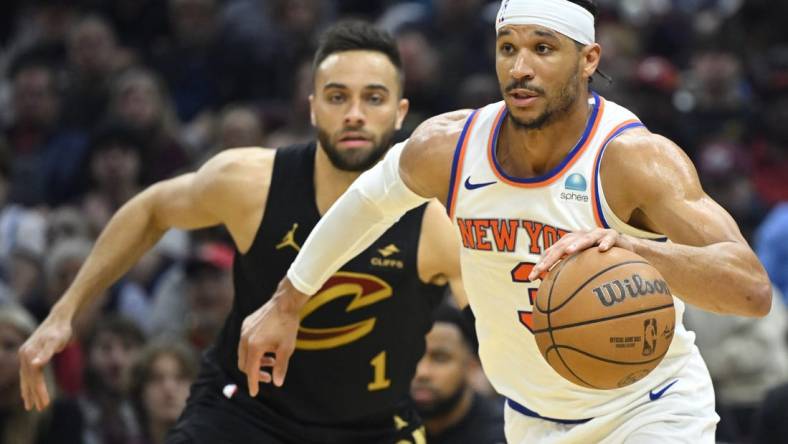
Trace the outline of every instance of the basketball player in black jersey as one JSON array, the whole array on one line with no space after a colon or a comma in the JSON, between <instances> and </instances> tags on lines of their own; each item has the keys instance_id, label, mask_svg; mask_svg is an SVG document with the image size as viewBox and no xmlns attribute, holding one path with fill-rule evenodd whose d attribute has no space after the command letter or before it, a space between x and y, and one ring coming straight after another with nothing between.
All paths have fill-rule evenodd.
<instances>
[{"instance_id":1,"label":"basketball player in black jersey","mask_svg":"<svg viewBox=\"0 0 788 444\"><path fill-rule=\"evenodd\" d=\"M26 408L43 409L49 402L41 371L55 352L63 348L72 336L71 323L76 312L123 274L171 227L190 229L225 224L237 247L233 273L236 293L233 308L214 346L207 352L184 413L168 437L167 443L367 443L424 442L422 426L408 400L409 386L417 364L424 351L424 336L431 327L431 310L437 303L447 280L464 299L460 283L457 239L441 206L433 202L409 212L364 253L340 270L300 312L301 325L290 364L287 384L247 388L247 378L239 369L239 337L245 319L269 299L315 223L361 172L375 164L387 150L409 107L403 98L400 59L393 40L368 24L352 22L335 26L324 37L315 58L314 93L310 98L312 119L320 134L316 142L273 150L254 148L233 149L219 154L194 173L157 183L138 195L118 211L99 238L92 253L74 281L41 326L20 351L22 392ZM272 376L262 370L261 379L269 382Z\"/></svg>"}]
</instances>

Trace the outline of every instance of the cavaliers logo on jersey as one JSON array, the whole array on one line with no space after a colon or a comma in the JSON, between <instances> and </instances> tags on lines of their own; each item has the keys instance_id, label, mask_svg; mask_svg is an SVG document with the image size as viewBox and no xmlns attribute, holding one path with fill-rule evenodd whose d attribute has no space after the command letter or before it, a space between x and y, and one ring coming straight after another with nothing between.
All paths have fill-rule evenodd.
<instances>
[{"instance_id":1,"label":"cavaliers logo on jersey","mask_svg":"<svg viewBox=\"0 0 788 444\"><path fill-rule=\"evenodd\" d=\"M307 326L310 315L332 301L342 298L351 298L345 309L346 313L374 304L392 296L392 287L378 277L363 273L345 272L340 271L333 275L324 285L306 304L303 308L300 315L301 325L298 332L296 348L304 350L314 350L334 348L356 341L369 333L374 329L376 318L372 317L356 322L330 327L313 328Z\"/></svg>"}]
</instances>

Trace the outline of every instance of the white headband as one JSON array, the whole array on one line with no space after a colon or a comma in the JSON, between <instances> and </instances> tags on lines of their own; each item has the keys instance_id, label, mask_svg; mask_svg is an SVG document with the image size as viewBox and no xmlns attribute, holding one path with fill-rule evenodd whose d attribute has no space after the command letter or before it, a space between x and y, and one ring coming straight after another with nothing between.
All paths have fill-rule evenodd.
<instances>
[{"instance_id":1,"label":"white headband","mask_svg":"<svg viewBox=\"0 0 788 444\"><path fill-rule=\"evenodd\" d=\"M579 5L566 0L503 0L496 19L496 33L505 25L538 25L546 27L561 33L582 44L589 44L595 41L594 17L589 11Z\"/></svg>"}]
</instances>

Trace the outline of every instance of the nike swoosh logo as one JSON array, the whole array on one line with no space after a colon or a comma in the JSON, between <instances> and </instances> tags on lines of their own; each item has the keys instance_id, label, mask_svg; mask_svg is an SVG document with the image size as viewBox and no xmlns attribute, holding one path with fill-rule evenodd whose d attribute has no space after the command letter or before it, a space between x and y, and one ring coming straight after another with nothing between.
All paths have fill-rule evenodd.
<instances>
[{"instance_id":1,"label":"nike swoosh logo","mask_svg":"<svg viewBox=\"0 0 788 444\"><path fill-rule=\"evenodd\" d=\"M464 185L466 189L471 190L473 190L489 186L494 184L498 182L494 181L474 184L470 182L470 175L466 180Z\"/></svg>"},{"instance_id":2,"label":"nike swoosh logo","mask_svg":"<svg viewBox=\"0 0 788 444\"><path fill-rule=\"evenodd\" d=\"M649 393L649 397L651 401L654 401L662 397L667 390L677 382L679 380L675 380L670 383L655 393L652 389Z\"/></svg>"}]
</instances>

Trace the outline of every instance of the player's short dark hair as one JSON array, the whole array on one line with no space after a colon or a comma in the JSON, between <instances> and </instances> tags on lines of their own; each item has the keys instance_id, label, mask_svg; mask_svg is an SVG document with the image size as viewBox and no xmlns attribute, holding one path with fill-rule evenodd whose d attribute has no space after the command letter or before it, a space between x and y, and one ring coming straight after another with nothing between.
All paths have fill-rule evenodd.
<instances>
[{"instance_id":1,"label":"player's short dark hair","mask_svg":"<svg viewBox=\"0 0 788 444\"><path fill-rule=\"evenodd\" d=\"M582 7L588 11L593 15L595 23L598 19L598 15L599 11L597 4L594 0L566 0L572 3L576 4ZM610 83L612 83L612 79L608 75L601 71L602 70L597 69L596 73L602 77ZM585 45L576 41L575 43L578 49L582 49ZM589 78L589 84L593 82L593 76Z\"/></svg>"},{"instance_id":2,"label":"player's short dark hair","mask_svg":"<svg viewBox=\"0 0 788 444\"><path fill-rule=\"evenodd\" d=\"M397 44L393 36L366 21L353 19L341 21L331 27L321 36L317 50L314 57L312 68L314 74L322 62L329 56L335 53L358 50L364 50L380 52L386 56L398 71L401 87L403 82L402 64Z\"/></svg>"},{"instance_id":3,"label":"player's short dark hair","mask_svg":"<svg viewBox=\"0 0 788 444\"><path fill-rule=\"evenodd\" d=\"M570 2L578 5L589 11L593 15L595 22L598 17L598 7L593 0L566 0Z\"/></svg>"},{"instance_id":4,"label":"player's short dark hair","mask_svg":"<svg viewBox=\"0 0 788 444\"><path fill-rule=\"evenodd\" d=\"M460 310L446 303L443 303L437 307L433 313L433 321L436 323L448 323L453 325L458 328L461 334L464 344L468 347L472 354L476 354L478 347L478 342L476 337L474 328Z\"/></svg>"}]
</instances>

